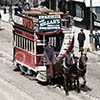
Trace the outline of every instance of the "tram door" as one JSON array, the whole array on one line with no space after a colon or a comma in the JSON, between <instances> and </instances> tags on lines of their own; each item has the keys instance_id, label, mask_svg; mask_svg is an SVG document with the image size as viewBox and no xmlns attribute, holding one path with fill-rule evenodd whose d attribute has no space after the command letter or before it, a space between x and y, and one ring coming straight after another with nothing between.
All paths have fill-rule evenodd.
<instances>
[{"instance_id":1,"label":"tram door","mask_svg":"<svg viewBox=\"0 0 100 100\"><path fill-rule=\"evenodd\" d=\"M63 32L62 34L58 35L37 35L38 39L38 42L36 48L36 53L37 59L36 63L38 64L43 56L44 49L47 45L48 41L50 41L51 42L53 47L54 47L56 55L58 55L60 51L62 44L64 36Z\"/></svg>"},{"instance_id":2,"label":"tram door","mask_svg":"<svg viewBox=\"0 0 100 100\"><path fill-rule=\"evenodd\" d=\"M58 52L59 52L61 48L63 42L64 34L59 34L61 35L57 35L49 37L48 37L47 41L51 41L52 45L57 53Z\"/></svg>"}]
</instances>

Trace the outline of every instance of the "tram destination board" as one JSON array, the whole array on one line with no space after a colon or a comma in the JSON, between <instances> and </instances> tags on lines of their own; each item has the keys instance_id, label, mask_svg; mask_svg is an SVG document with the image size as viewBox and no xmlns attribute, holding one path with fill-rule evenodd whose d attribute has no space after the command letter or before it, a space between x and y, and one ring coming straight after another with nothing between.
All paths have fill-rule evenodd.
<instances>
[{"instance_id":1,"label":"tram destination board","mask_svg":"<svg viewBox=\"0 0 100 100\"><path fill-rule=\"evenodd\" d=\"M14 18L14 23L24 28L24 29L33 30L34 30L33 27L33 20L27 17L18 15L15 15Z\"/></svg>"},{"instance_id":2,"label":"tram destination board","mask_svg":"<svg viewBox=\"0 0 100 100\"><path fill-rule=\"evenodd\" d=\"M45 35L45 32L59 32L61 29L61 16L59 15L46 15L44 16L39 16L38 22L39 26L38 28L39 32L44 32Z\"/></svg>"}]
</instances>

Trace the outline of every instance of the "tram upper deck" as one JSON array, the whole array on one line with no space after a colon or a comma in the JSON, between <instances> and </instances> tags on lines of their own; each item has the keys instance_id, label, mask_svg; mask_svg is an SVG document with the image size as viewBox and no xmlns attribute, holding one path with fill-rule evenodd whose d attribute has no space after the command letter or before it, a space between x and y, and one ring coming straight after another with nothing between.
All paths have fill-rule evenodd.
<instances>
[{"instance_id":1,"label":"tram upper deck","mask_svg":"<svg viewBox=\"0 0 100 100\"><path fill-rule=\"evenodd\" d=\"M29 41L30 37L33 42L34 40L34 57L38 58L38 56L43 55L43 51L45 46L46 46L47 41L51 40L56 53L58 58L62 57L66 55L66 50L71 51L73 47L74 41L74 33L72 31L72 25L71 20L72 22L72 18L69 14L61 12L56 12L52 10L48 9L44 10L45 9L33 9L30 11L25 11L21 13L23 14L15 15L14 20L14 32L15 36L20 36L24 38L25 36ZM23 44L27 45L26 46L26 48L28 44L24 41L23 40ZM39 62L39 60L37 60L34 62ZM31 34L31 36L28 35Z\"/></svg>"},{"instance_id":2,"label":"tram upper deck","mask_svg":"<svg viewBox=\"0 0 100 100\"><path fill-rule=\"evenodd\" d=\"M70 13L56 12L55 11L48 9L33 9L29 11L23 11L22 14L21 14L17 16L16 15L14 19L15 25L17 24L21 24L21 22L23 20L24 20L24 22L22 22L24 25L26 23L27 24L26 27L27 25L26 29L29 28L27 29L31 29L31 31L38 32L40 31L38 27L39 25L39 16L45 16L45 19L50 17L54 19L54 18L57 19L58 15L60 16L61 24L61 30L63 31L64 30L68 30L70 27L71 29L71 27L73 23L72 22L72 17L68 14ZM26 18L30 19L25 21L25 17ZM23 19L21 19L19 18L22 17ZM52 21L51 23L53 23Z\"/></svg>"}]
</instances>

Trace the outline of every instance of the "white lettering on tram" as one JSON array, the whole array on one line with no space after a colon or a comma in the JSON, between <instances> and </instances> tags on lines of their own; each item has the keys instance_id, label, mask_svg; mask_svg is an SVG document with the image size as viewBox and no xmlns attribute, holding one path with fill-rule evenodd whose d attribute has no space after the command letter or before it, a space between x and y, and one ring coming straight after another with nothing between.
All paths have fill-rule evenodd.
<instances>
[{"instance_id":1,"label":"white lettering on tram","mask_svg":"<svg viewBox=\"0 0 100 100\"><path fill-rule=\"evenodd\" d=\"M60 29L60 27L40 27L40 29Z\"/></svg>"},{"instance_id":2,"label":"white lettering on tram","mask_svg":"<svg viewBox=\"0 0 100 100\"><path fill-rule=\"evenodd\" d=\"M54 19L52 20L47 20L47 22L43 20L38 22L40 23L40 26L44 26L48 25L55 24L55 25L60 23L60 20L56 19L57 20Z\"/></svg>"},{"instance_id":3,"label":"white lettering on tram","mask_svg":"<svg viewBox=\"0 0 100 100\"><path fill-rule=\"evenodd\" d=\"M59 15L49 15L45 16L39 16L39 19L50 19L57 18L61 18L61 16Z\"/></svg>"},{"instance_id":4,"label":"white lettering on tram","mask_svg":"<svg viewBox=\"0 0 100 100\"><path fill-rule=\"evenodd\" d=\"M20 25L23 25L23 21L22 17L14 15L14 22Z\"/></svg>"}]
</instances>

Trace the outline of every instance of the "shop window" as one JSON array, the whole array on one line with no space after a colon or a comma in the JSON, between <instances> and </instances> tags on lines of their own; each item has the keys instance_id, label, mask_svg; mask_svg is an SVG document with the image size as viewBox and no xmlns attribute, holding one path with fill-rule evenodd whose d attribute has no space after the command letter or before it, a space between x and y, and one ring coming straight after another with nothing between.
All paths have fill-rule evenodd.
<instances>
[{"instance_id":1,"label":"shop window","mask_svg":"<svg viewBox=\"0 0 100 100\"><path fill-rule=\"evenodd\" d=\"M97 14L97 19L95 20L100 21L100 7L96 7L95 10L96 16Z\"/></svg>"},{"instance_id":2,"label":"shop window","mask_svg":"<svg viewBox=\"0 0 100 100\"><path fill-rule=\"evenodd\" d=\"M84 12L81 7L80 5L76 4L76 17L84 18Z\"/></svg>"}]
</instances>

